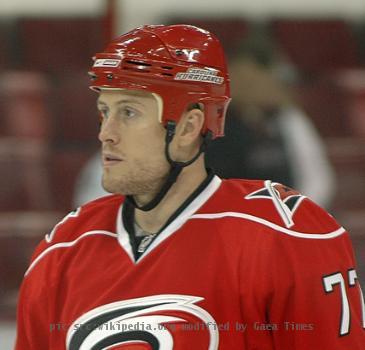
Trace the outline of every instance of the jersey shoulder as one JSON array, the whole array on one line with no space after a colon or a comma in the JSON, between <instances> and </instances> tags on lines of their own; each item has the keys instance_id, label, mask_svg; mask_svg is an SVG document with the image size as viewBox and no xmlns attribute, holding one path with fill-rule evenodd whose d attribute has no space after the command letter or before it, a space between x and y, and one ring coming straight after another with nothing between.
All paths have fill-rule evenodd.
<instances>
[{"instance_id":1,"label":"jersey shoulder","mask_svg":"<svg viewBox=\"0 0 365 350\"><path fill-rule=\"evenodd\" d=\"M327 234L342 229L336 221L330 214L307 197L299 192L287 186L268 180L252 180L231 179L223 181L210 207L204 210L229 213L233 216L240 217L245 220L254 221L273 228L277 228L287 232L295 232L309 234Z\"/></svg>"},{"instance_id":2,"label":"jersey shoulder","mask_svg":"<svg viewBox=\"0 0 365 350\"><path fill-rule=\"evenodd\" d=\"M95 231L108 231L115 232L118 213L125 197L118 195L109 195L89 202L74 210L69 213L59 222L53 228L45 237L45 241L48 243L54 243L76 239L79 236L88 232Z\"/></svg>"},{"instance_id":3,"label":"jersey shoulder","mask_svg":"<svg viewBox=\"0 0 365 350\"><path fill-rule=\"evenodd\" d=\"M26 275L34 266L40 260L49 253L63 247L68 247L72 246L85 237L89 235L101 235L116 236L117 227L117 223L124 197L120 195L109 195L92 201L70 212L49 231L45 236L43 240L39 243L32 256L30 265L26 273Z\"/></svg>"}]
</instances>

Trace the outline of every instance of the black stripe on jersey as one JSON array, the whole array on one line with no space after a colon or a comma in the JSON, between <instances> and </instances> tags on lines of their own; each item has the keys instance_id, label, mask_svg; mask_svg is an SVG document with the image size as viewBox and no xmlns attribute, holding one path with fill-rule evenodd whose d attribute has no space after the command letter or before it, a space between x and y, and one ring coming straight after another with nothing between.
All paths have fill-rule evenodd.
<instances>
[{"instance_id":1,"label":"black stripe on jersey","mask_svg":"<svg viewBox=\"0 0 365 350\"><path fill-rule=\"evenodd\" d=\"M149 344L153 350L159 350L160 346L159 342L156 337L149 333L145 331L130 331L126 332L120 333L108 337L102 340L93 346L91 350L102 350L109 346L131 341L142 341Z\"/></svg>"}]
</instances>

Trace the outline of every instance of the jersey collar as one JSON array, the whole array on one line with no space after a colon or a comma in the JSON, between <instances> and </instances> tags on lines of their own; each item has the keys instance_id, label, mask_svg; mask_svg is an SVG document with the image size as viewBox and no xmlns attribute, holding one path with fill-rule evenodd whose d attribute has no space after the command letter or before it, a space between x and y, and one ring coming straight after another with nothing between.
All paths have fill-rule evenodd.
<instances>
[{"instance_id":1,"label":"jersey collar","mask_svg":"<svg viewBox=\"0 0 365 350\"><path fill-rule=\"evenodd\" d=\"M133 238L131 235L133 235L133 225L128 224L133 217L133 212L124 202L119 209L117 217L117 231L119 243L134 263L138 263L161 243L177 231L193 214L197 212L199 208L205 204L208 200L216 191L220 187L222 180L211 172L209 172L208 176L194 192L169 219L150 244L143 254L136 256Z\"/></svg>"}]
</instances>

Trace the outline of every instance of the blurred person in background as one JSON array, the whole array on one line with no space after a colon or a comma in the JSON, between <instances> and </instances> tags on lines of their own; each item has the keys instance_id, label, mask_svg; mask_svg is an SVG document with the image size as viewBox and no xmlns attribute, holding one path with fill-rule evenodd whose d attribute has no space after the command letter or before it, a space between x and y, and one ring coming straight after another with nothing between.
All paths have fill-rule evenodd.
<instances>
[{"instance_id":1,"label":"blurred person in background","mask_svg":"<svg viewBox=\"0 0 365 350\"><path fill-rule=\"evenodd\" d=\"M268 40L262 35L252 35L237 49L230 53L229 67L231 82L232 102L229 109L225 130L226 137L213 141L206 153L207 164L212 167L219 176L227 178L269 179L296 188L322 206L330 208L335 189L335 175L326 153L325 145L310 119L295 102L290 91L290 82L295 74L292 67L285 63L285 59L279 56Z\"/></svg>"}]
</instances>

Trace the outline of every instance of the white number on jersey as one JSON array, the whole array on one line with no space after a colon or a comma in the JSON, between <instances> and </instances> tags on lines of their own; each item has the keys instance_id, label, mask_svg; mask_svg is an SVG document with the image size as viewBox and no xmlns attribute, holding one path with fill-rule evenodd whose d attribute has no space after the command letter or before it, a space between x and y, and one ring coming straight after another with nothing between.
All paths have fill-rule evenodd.
<instances>
[{"instance_id":1,"label":"white number on jersey","mask_svg":"<svg viewBox=\"0 0 365 350\"><path fill-rule=\"evenodd\" d=\"M339 272L323 277L324 288L326 293L330 293L334 291L334 286L338 285L340 286L341 300L341 311L340 330L339 334L342 336L348 334L350 331L350 318L351 320L349 301L347 295L345 281L341 273ZM353 287L356 285L357 275L355 269L350 269L348 272L349 287ZM360 301L362 308L363 328L365 328L365 308L362 290L359 283L358 285L360 292Z\"/></svg>"}]
</instances>

